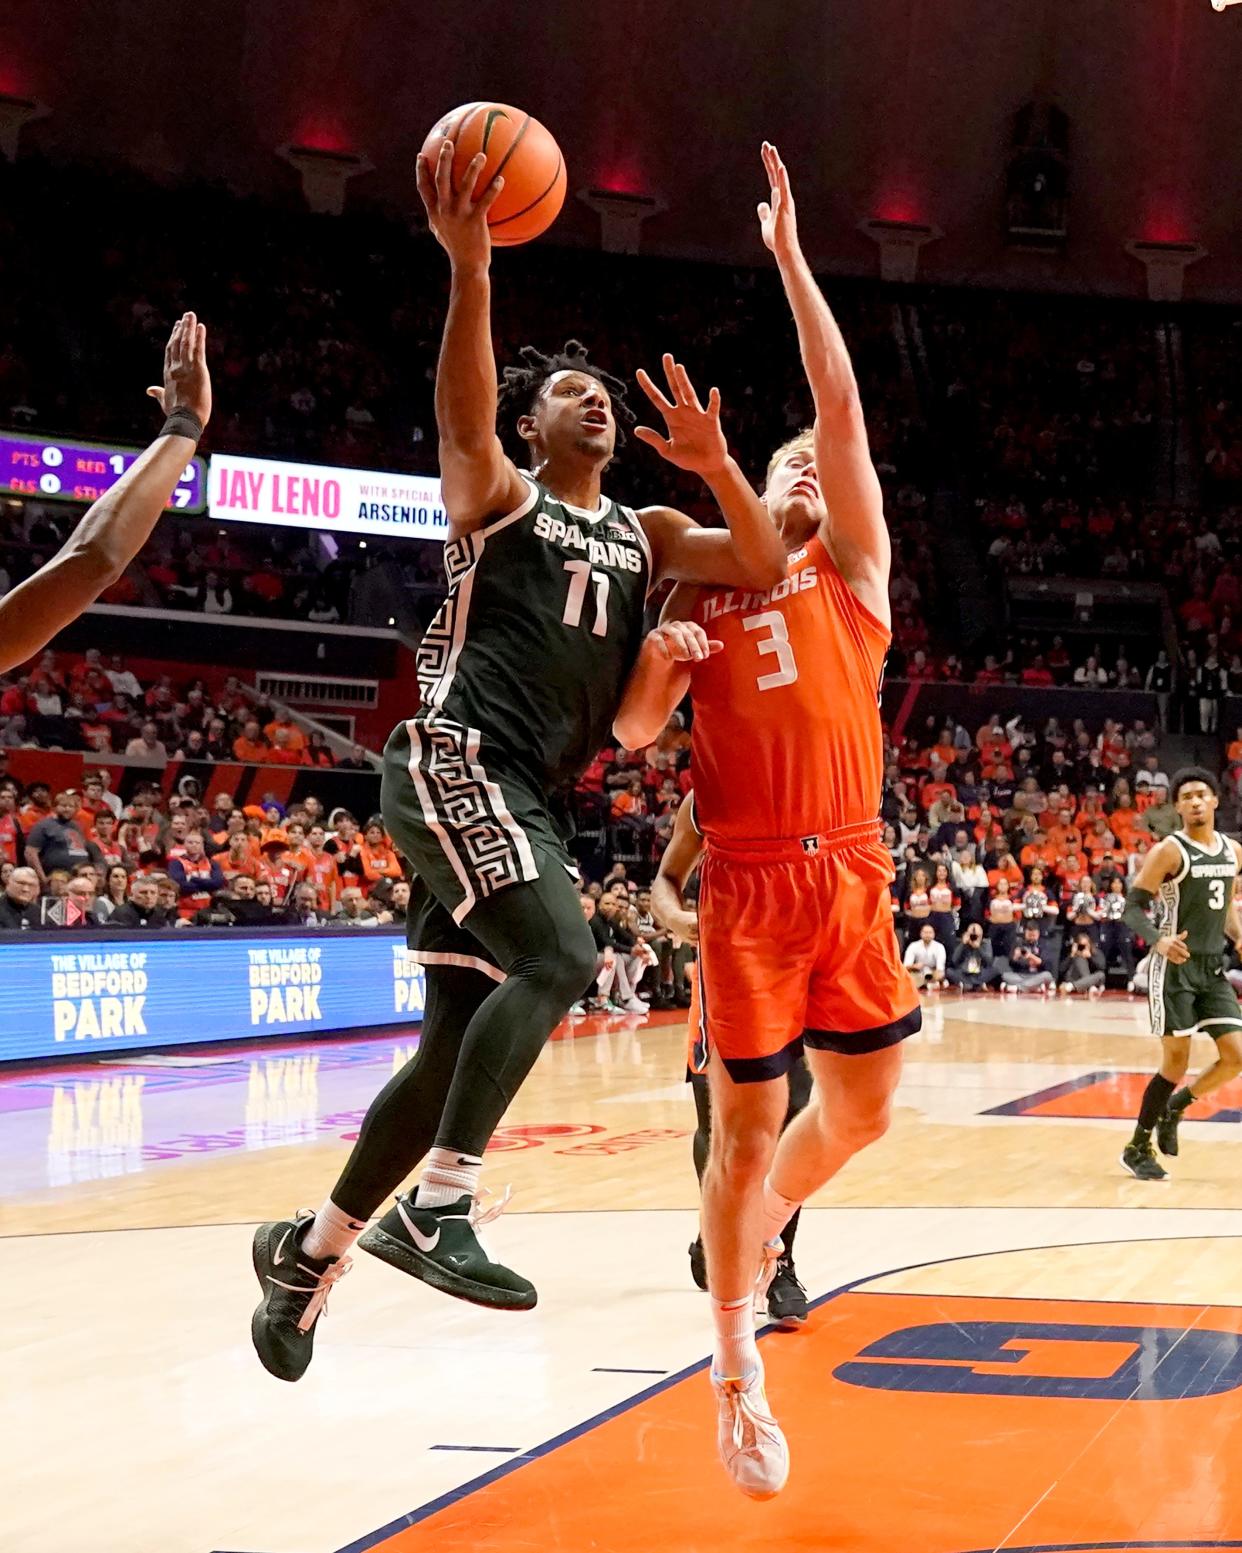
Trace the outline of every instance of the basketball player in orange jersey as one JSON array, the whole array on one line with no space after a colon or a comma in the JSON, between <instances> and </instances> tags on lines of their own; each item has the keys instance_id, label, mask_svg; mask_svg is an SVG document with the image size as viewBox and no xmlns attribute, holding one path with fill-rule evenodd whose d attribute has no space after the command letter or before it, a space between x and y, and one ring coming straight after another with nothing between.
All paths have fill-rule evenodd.
<instances>
[{"instance_id":1,"label":"basketball player in orange jersey","mask_svg":"<svg viewBox=\"0 0 1242 1553\"><path fill-rule=\"evenodd\" d=\"M898 957L889 897L892 868L878 822L883 776L879 692L890 633L888 582L890 547L854 375L841 334L800 250L788 175L773 146L763 146L771 200L758 208L763 239L775 255L792 309L816 410L815 427L776 452L769 466L765 501L788 550L788 576L768 592L676 588L665 614L697 623L724 648L692 663L674 663L657 638L644 646L614 726L630 748L649 742L690 685L694 700L693 755L696 819L706 841L699 905L699 971L704 1035L711 1049L712 1146L703 1186L703 1229L716 1335L711 1379L717 1394L719 1453L736 1485L753 1498L770 1498L784 1486L790 1462L785 1438L768 1409L751 1311L757 1264L774 1267L784 1222L855 1153L884 1133L901 1067L901 1041L921 1025L917 999ZM782 1135L789 1069L804 1048L814 1082L811 1102Z\"/></svg>"}]
</instances>

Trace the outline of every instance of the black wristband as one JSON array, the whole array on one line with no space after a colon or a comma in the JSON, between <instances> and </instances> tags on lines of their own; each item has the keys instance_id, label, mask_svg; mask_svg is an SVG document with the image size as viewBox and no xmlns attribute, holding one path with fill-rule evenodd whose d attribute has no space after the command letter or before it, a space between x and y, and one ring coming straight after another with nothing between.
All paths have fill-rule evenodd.
<instances>
[{"instance_id":1,"label":"black wristband","mask_svg":"<svg viewBox=\"0 0 1242 1553\"><path fill-rule=\"evenodd\" d=\"M173 411L167 418L159 434L160 436L175 435L188 437L197 443L203 435L204 427L197 414L187 407L182 407Z\"/></svg>"}]
</instances>

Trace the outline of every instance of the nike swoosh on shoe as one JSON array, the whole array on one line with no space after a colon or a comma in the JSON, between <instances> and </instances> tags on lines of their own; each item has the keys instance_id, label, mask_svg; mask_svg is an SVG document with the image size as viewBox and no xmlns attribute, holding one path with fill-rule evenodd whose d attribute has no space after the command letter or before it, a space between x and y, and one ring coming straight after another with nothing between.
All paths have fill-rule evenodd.
<instances>
[{"instance_id":1,"label":"nike swoosh on shoe","mask_svg":"<svg viewBox=\"0 0 1242 1553\"><path fill-rule=\"evenodd\" d=\"M435 1250L440 1240L441 1232L438 1226L433 1236L424 1235L413 1223L408 1215L403 1202L398 1197L396 1205L399 1217L417 1248L426 1255Z\"/></svg>"}]
</instances>

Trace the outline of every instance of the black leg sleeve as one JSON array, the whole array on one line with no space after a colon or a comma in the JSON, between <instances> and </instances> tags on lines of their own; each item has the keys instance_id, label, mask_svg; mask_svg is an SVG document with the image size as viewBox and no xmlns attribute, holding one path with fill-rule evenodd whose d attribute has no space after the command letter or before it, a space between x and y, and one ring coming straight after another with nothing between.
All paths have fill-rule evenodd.
<instances>
[{"instance_id":1,"label":"black leg sleeve","mask_svg":"<svg viewBox=\"0 0 1242 1553\"><path fill-rule=\"evenodd\" d=\"M496 987L496 981L477 971L454 967L427 967L423 1024L417 1054L392 1077L369 1108L348 1161L330 1197L337 1206L356 1219L369 1219L415 1168L432 1144L470 1020Z\"/></svg>"},{"instance_id":2,"label":"black leg sleeve","mask_svg":"<svg viewBox=\"0 0 1242 1553\"><path fill-rule=\"evenodd\" d=\"M690 1081L695 1107L697 1123L692 1145L693 1161L697 1178L701 1184L709 1153L711 1128L710 1091L709 1080L707 1074L691 1074Z\"/></svg>"},{"instance_id":3,"label":"black leg sleeve","mask_svg":"<svg viewBox=\"0 0 1242 1553\"><path fill-rule=\"evenodd\" d=\"M596 973L596 942L584 918L577 888L559 861L548 858L542 876L532 882L510 886L478 902L465 924L507 975L474 1012L465 1030L461 1049L434 1145L480 1156L554 1028L584 992Z\"/></svg>"}]
</instances>

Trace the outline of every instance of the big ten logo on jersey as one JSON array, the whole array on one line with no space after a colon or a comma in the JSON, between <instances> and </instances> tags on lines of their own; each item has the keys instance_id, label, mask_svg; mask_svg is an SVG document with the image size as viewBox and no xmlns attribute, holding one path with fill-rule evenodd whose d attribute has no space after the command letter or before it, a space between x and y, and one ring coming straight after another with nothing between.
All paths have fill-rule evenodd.
<instances>
[{"instance_id":1,"label":"big ten logo on jersey","mask_svg":"<svg viewBox=\"0 0 1242 1553\"><path fill-rule=\"evenodd\" d=\"M249 949L250 1024L264 1027L321 1020L320 995L323 972L319 947L273 948Z\"/></svg>"},{"instance_id":2,"label":"big ten logo on jersey","mask_svg":"<svg viewBox=\"0 0 1242 1553\"><path fill-rule=\"evenodd\" d=\"M704 601L703 618L705 622L736 612L760 609L814 588L818 581L818 570L813 564L791 574L766 592L742 592L730 590L708 596Z\"/></svg>"},{"instance_id":3,"label":"big ten logo on jersey","mask_svg":"<svg viewBox=\"0 0 1242 1553\"><path fill-rule=\"evenodd\" d=\"M52 954L52 1003L54 1038L57 1042L93 1040L148 1035L144 1014L148 981L145 952Z\"/></svg>"},{"instance_id":4,"label":"big ten logo on jersey","mask_svg":"<svg viewBox=\"0 0 1242 1553\"><path fill-rule=\"evenodd\" d=\"M400 1014L421 1015L424 1009L425 993L425 975L423 967L413 958L409 950L403 945L392 945L393 1011Z\"/></svg>"},{"instance_id":5,"label":"big ten logo on jersey","mask_svg":"<svg viewBox=\"0 0 1242 1553\"><path fill-rule=\"evenodd\" d=\"M143 1075L128 1075L112 1078L56 1084L52 1098L48 1143L48 1181L52 1186L108 1176L140 1168L143 1137Z\"/></svg>"},{"instance_id":6,"label":"big ten logo on jersey","mask_svg":"<svg viewBox=\"0 0 1242 1553\"><path fill-rule=\"evenodd\" d=\"M599 535L583 532L577 523L554 517L546 511L539 511L534 524L534 534L566 549L581 552L592 566L601 566L636 574L641 572L644 562L643 552L636 537L627 529L618 524L605 524Z\"/></svg>"}]
</instances>

